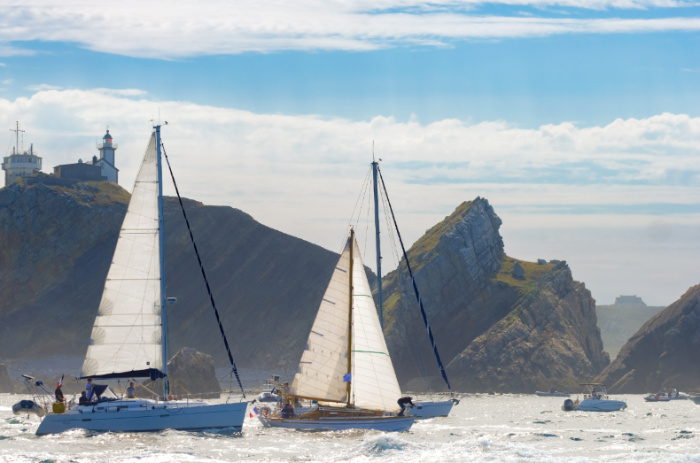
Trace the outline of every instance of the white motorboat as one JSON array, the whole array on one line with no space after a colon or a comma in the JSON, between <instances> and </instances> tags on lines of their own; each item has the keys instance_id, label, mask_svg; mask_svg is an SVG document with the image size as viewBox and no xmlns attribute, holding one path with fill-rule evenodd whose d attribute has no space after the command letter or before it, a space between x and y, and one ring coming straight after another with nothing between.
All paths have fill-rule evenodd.
<instances>
[{"instance_id":1,"label":"white motorboat","mask_svg":"<svg viewBox=\"0 0 700 463\"><path fill-rule=\"evenodd\" d=\"M175 298L166 298L163 206L160 126L155 126L152 133L137 176L106 280L80 378L110 379L127 378L163 378L163 397L159 400L118 398L111 393L106 385L93 385L94 401L79 405L59 403L49 411L54 396L36 381L33 385L44 390L44 407L47 412L36 432L38 436L77 428L95 431L130 432L157 431L166 429L193 430L228 428L240 432L246 413L247 402L212 404L201 401L170 401L167 372L167 307ZM233 372L238 374L229 351Z\"/></svg>"},{"instance_id":2,"label":"white motorboat","mask_svg":"<svg viewBox=\"0 0 700 463\"><path fill-rule=\"evenodd\" d=\"M534 393L538 396L545 397L568 397L572 394L565 392L557 391L553 389L549 391L537 391Z\"/></svg>"},{"instance_id":3,"label":"white motorboat","mask_svg":"<svg viewBox=\"0 0 700 463\"><path fill-rule=\"evenodd\" d=\"M610 399L607 394L605 386L600 383L584 383L583 386L587 386L590 391L579 403L577 398L574 402L570 399L566 399L562 408L566 411L580 411L607 412L618 411L627 408L627 404L623 401Z\"/></svg>"}]
</instances>

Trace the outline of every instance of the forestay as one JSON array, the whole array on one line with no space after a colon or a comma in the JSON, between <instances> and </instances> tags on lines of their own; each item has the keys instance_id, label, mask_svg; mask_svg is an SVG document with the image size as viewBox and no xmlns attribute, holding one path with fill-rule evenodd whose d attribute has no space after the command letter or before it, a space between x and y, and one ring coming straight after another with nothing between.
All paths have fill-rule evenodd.
<instances>
[{"instance_id":1,"label":"forestay","mask_svg":"<svg viewBox=\"0 0 700 463\"><path fill-rule=\"evenodd\" d=\"M401 396L401 392L380 324L376 309L361 257L357 242L353 240L354 271L353 280L353 342L352 363L353 367L352 378L352 402L360 408L389 411L398 409L397 401Z\"/></svg>"},{"instance_id":2,"label":"forestay","mask_svg":"<svg viewBox=\"0 0 700 463\"><path fill-rule=\"evenodd\" d=\"M159 227L158 184L156 142L155 132L151 137L143 162L137 175L128 209L121 228L112 263L109 270L82 371L82 377L139 376L151 376L162 371L161 289Z\"/></svg>"}]
</instances>

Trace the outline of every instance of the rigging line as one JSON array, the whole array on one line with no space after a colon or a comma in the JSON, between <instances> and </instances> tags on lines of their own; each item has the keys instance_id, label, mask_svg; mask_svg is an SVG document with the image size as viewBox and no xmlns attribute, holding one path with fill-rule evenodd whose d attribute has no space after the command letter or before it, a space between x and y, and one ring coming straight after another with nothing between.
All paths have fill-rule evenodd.
<instances>
[{"instance_id":1,"label":"rigging line","mask_svg":"<svg viewBox=\"0 0 700 463\"><path fill-rule=\"evenodd\" d=\"M161 144L165 158L181 208L194 249L206 287L220 330L227 352L229 360L231 364L232 370L236 377L239 386L243 394L243 398L246 398L244 389L241 382L236 366L233 360L230 348L220 318L219 313L216 307L214 299L199 253L181 197L169 161L163 142Z\"/></svg>"},{"instance_id":2,"label":"rigging line","mask_svg":"<svg viewBox=\"0 0 700 463\"><path fill-rule=\"evenodd\" d=\"M405 278L405 272L400 265L400 261L397 249L396 235L391 224L389 214L385 212L389 210L387 203L388 196L382 187L384 186L379 182L379 195L382 201L383 210L385 211L384 217L387 229L387 233L391 246L390 246L396 269L396 287L400 294L409 294L409 289L407 286L407 278ZM404 339L406 339L406 344L410 347L406 350L418 371L426 389L429 389L426 378L427 372L421 351L416 343L409 343L406 337L406 326L405 317L401 316L398 311L408 309L401 309L404 305L403 298L400 298L397 302L395 308L397 312L396 321L404 327ZM410 317L412 321L414 317Z\"/></svg>"},{"instance_id":3,"label":"rigging line","mask_svg":"<svg viewBox=\"0 0 700 463\"><path fill-rule=\"evenodd\" d=\"M450 393L452 393L451 387L445 370L440 358L436 343L429 324L427 318L418 290L417 286L400 233L394 213L388 195L383 177L379 168L377 168L382 183L384 192L386 195L388 205L401 246L408 271L411 277L414 291L419 304L424 323L429 336L432 347L437 360L440 371Z\"/></svg>"},{"instance_id":4,"label":"rigging line","mask_svg":"<svg viewBox=\"0 0 700 463\"><path fill-rule=\"evenodd\" d=\"M358 215L358 220L355 222L359 222L359 217L361 213L362 207L368 186L371 176L371 167L367 173L357 199L354 207L350 217L349 224L352 225L355 219L355 215L356 211ZM347 231L343 237L341 245L339 247L341 254L345 247L347 239L348 233ZM359 210L358 209L358 204L360 205Z\"/></svg>"}]
</instances>

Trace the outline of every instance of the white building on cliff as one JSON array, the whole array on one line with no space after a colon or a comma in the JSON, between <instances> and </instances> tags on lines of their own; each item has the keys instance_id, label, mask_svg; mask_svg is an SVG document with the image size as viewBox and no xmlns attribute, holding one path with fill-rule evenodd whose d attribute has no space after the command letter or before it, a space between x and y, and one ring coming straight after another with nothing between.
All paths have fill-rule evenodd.
<instances>
[{"instance_id":1,"label":"white building on cliff","mask_svg":"<svg viewBox=\"0 0 700 463\"><path fill-rule=\"evenodd\" d=\"M40 171L42 167L42 158L36 155L33 148L33 143L28 151L21 151L19 145L19 134L25 130L19 130L19 123L16 121L16 129L9 129L15 132L16 136L16 144L12 151L12 154L3 158L2 168L5 172L5 186L9 185L19 178L31 176Z\"/></svg>"}]
</instances>

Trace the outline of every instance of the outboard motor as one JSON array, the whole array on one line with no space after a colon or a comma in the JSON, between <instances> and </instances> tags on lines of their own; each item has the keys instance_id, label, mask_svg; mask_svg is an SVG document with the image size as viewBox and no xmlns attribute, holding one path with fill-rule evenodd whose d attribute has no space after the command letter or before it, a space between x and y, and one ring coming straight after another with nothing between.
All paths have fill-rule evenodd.
<instances>
[{"instance_id":1,"label":"outboard motor","mask_svg":"<svg viewBox=\"0 0 700 463\"><path fill-rule=\"evenodd\" d=\"M564 401L563 410L567 411L571 411L574 410L574 403L571 399L567 399Z\"/></svg>"}]
</instances>

